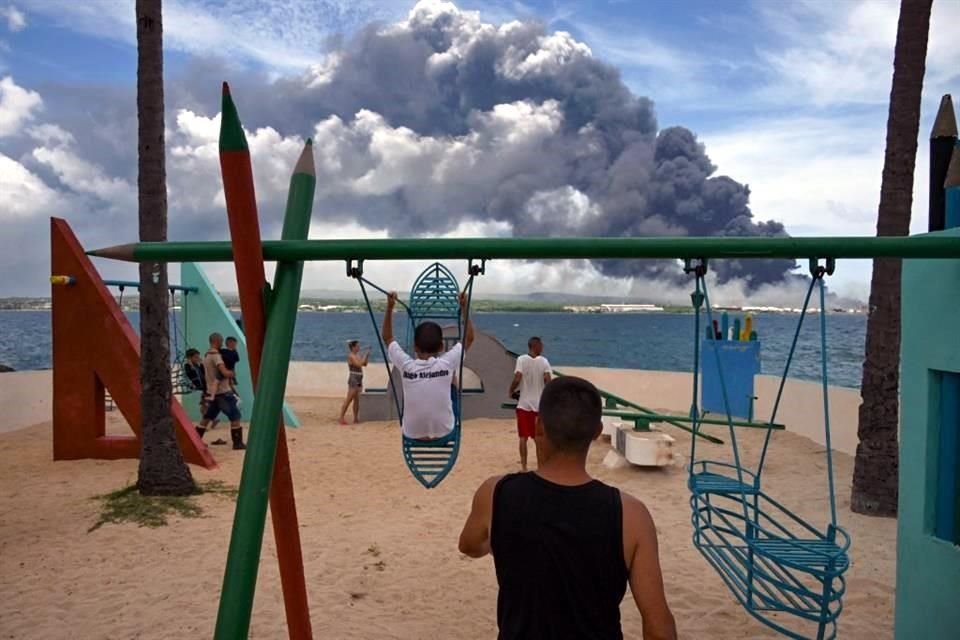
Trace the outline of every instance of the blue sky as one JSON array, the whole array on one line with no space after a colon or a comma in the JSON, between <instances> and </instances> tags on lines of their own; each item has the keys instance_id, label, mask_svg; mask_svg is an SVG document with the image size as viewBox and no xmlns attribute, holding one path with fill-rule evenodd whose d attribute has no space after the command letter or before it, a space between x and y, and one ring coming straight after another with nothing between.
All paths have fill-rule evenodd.
<instances>
[{"instance_id":1,"label":"blue sky","mask_svg":"<svg viewBox=\"0 0 960 640\"><path fill-rule=\"evenodd\" d=\"M630 91L654 100L659 127L681 125L695 132L720 174L750 185L753 216L782 221L791 235L873 234L878 197L898 6L893 0L706 1L480 2L456 2L460 11L479 11L482 23L500 24L514 20L538 20L550 31L566 31L594 57L616 66ZM80 137L83 120L70 113L72 96L130 90L135 81L136 61L133 2L113 0L0 0L0 141L0 163L6 163L7 183L0 177L0 227L11 231L2 248L0 296L42 288L42 280L16 271L28 252L43 251L43 241L30 246L24 239L44 236L50 206L72 206L108 221L135 202L135 180L99 155L69 145L67 138ZM339 41L375 20L386 26L405 21L413 2L202 0L165 1L166 88L194 75L198 66L216 64L232 77L261 74L270 79L302 77L310 69L322 68ZM924 231L927 197L925 144L940 95L960 88L960 46L950 29L960 22L960 2L934 2L921 126L913 230ZM176 128L169 144L175 147L180 134L186 154L202 160L201 145L216 114L188 97L166 107ZM546 274L540 267L520 266L522 286L575 283L596 291L599 275ZM869 263L842 264L832 286L841 293L863 298L869 285ZM128 241L130 228L112 234L89 226L77 230L84 242ZM329 270L319 266L308 271L307 286L340 288ZM491 288L509 290L518 279L516 274L492 279ZM220 286L232 289L227 269L211 268ZM377 236L382 230L343 227L336 232ZM625 284L603 281L601 291L626 293ZM455 233L491 231L479 223ZM290 142L283 132L268 153ZM188 191L185 178L170 190ZM313 229L317 238L329 230L320 225Z\"/></svg>"}]
</instances>

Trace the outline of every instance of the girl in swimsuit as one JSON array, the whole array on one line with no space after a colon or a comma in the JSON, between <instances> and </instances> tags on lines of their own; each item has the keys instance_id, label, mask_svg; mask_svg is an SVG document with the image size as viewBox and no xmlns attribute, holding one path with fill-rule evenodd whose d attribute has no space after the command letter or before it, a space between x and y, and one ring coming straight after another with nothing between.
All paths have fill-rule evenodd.
<instances>
[{"instance_id":1,"label":"girl in swimsuit","mask_svg":"<svg viewBox=\"0 0 960 640\"><path fill-rule=\"evenodd\" d=\"M348 344L348 367L349 371L348 380L348 391L340 412L339 421L341 425L347 424L345 417L346 412L351 403L353 404L353 422L358 424L359 398L363 385L363 368L368 365L371 348L369 346L361 355L359 341L351 340Z\"/></svg>"}]
</instances>

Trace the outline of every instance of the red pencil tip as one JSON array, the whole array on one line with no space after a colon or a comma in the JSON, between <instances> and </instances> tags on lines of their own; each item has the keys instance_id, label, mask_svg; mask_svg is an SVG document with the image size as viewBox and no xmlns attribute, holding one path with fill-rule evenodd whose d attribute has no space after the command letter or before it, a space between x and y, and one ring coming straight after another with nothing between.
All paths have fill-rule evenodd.
<instances>
[{"instance_id":1,"label":"red pencil tip","mask_svg":"<svg viewBox=\"0 0 960 640\"><path fill-rule=\"evenodd\" d=\"M222 85L222 94L226 96L226 95L230 95L230 91L228 83L225 80Z\"/></svg>"}]
</instances>

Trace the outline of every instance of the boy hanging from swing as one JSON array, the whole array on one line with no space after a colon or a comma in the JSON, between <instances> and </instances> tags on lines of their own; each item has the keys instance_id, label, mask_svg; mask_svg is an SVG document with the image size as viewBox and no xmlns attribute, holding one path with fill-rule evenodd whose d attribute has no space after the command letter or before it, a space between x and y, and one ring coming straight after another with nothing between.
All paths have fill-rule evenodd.
<instances>
[{"instance_id":1,"label":"boy hanging from swing","mask_svg":"<svg viewBox=\"0 0 960 640\"><path fill-rule=\"evenodd\" d=\"M463 340L444 352L443 330L436 322L424 321L414 329L414 358L407 354L395 340L392 327L392 316L397 297L397 292L391 292L388 296L382 328L383 341L388 345L388 356L392 364L401 371L404 406L402 432L409 438L424 440L436 439L448 435L454 426L453 400L456 395L454 389L462 355L472 345L474 338L473 323L467 315L466 294L461 291L459 298L461 319L464 326Z\"/></svg>"}]
</instances>

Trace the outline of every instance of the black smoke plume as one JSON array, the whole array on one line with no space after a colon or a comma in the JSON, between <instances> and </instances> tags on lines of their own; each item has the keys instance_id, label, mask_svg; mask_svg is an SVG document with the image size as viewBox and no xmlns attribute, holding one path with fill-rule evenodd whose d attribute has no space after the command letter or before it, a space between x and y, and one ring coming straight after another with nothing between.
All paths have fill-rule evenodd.
<instances>
[{"instance_id":1,"label":"black smoke plume","mask_svg":"<svg viewBox=\"0 0 960 640\"><path fill-rule=\"evenodd\" d=\"M482 184L471 184L467 175L459 195L447 185L433 197L424 197L437 186L411 183L372 197L345 197L333 208L352 211L362 223L397 235L434 233L455 227L462 219L509 222L515 235L690 236L786 236L781 222L755 222L749 206L749 188L727 176L719 175L694 133L680 126L659 130L652 100L632 94L614 67L593 57L585 47L565 34L548 34L540 23L527 22L497 27L444 3L422 2L401 25L370 25L352 38L332 44L326 67L305 78L281 79L263 91L254 118L274 126L303 128L334 115L348 122L363 108L381 115L389 127L406 127L419 135L437 138L464 137L476 132L479 120L497 105L525 101L536 106L554 100L562 114L562 125L528 156L524 166ZM795 266L794 260L730 260L713 264L721 281L742 277L750 288L781 281ZM676 267L655 261L599 261L602 272L614 276L664 276L676 272ZM571 215L571 198L586 196L592 206L590 215Z\"/></svg>"}]
</instances>

